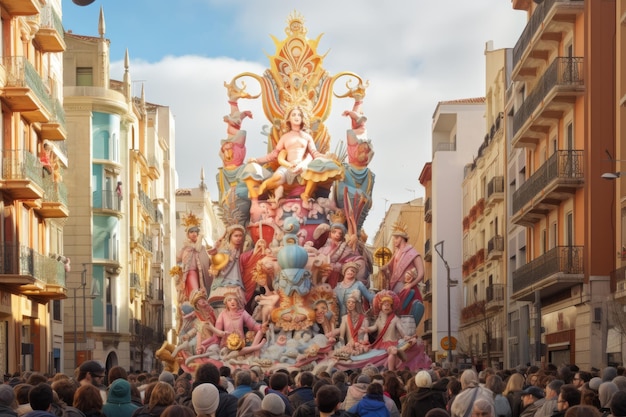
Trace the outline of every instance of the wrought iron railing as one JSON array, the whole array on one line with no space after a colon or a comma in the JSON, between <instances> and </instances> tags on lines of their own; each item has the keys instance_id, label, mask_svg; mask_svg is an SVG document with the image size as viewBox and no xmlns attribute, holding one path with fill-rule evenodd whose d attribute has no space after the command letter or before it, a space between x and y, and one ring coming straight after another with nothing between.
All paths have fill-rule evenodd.
<instances>
[{"instance_id":1,"label":"wrought iron railing","mask_svg":"<svg viewBox=\"0 0 626 417\"><path fill-rule=\"evenodd\" d=\"M504 300L504 285L502 284L492 284L486 288L486 300L487 302L502 301Z\"/></svg>"},{"instance_id":2,"label":"wrought iron railing","mask_svg":"<svg viewBox=\"0 0 626 417\"><path fill-rule=\"evenodd\" d=\"M537 5L527 24L513 49L513 67L515 68L518 64L528 46L539 29L541 28L546 17L555 3L567 3L576 2L583 3L584 0L545 0Z\"/></svg>"},{"instance_id":3,"label":"wrought iron railing","mask_svg":"<svg viewBox=\"0 0 626 417\"><path fill-rule=\"evenodd\" d=\"M513 213L517 213L521 208L548 186L548 184L555 180L562 180L573 179L580 180L584 178L583 166L583 161L584 151L578 150L561 150L556 152L523 183L518 189L514 191L512 198L512 205Z\"/></svg>"},{"instance_id":4,"label":"wrought iron railing","mask_svg":"<svg viewBox=\"0 0 626 417\"><path fill-rule=\"evenodd\" d=\"M149 214L149 215L154 221L156 215L155 212L155 208L154 204L148 195L140 188L139 187L138 193L139 199L142 206Z\"/></svg>"},{"instance_id":5,"label":"wrought iron railing","mask_svg":"<svg viewBox=\"0 0 626 417\"><path fill-rule=\"evenodd\" d=\"M502 176L493 176L489 181L487 185L487 196L488 200L493 194L498 193L504 193L504 177Z\"/></svg>"},{"instance_id":6,"label":"wrought iron railing","mask_svg":"<svg viewBox=\"0 0 626 417\"><path fill-rule=\"evenodd\" d=\"M65 287L66 284L64 264L52 258L45 256L31 248L24 245L5 243L0 246L0 256L2 259L0 274L27 276L32 277L46 283Z\"/></svg>"},{"instance_id":7,"label":"wrought iron railing","mask_svg":"<svg viewBox=\"0 0 626 417\"><path fill-rule=\"evenodd\" d=\"M49 113L53 113L52 99L41 77L35 68L26 57L8 56L2 57L2 63L7 72L7 78L5 87L26 87L30 88L45 107Z\"/></svg>"},{"instance_id":8,"label":"wrought iron railing","mask_svg":"<svg viewBox=\"0 0 626 417\"><path fill-rule=\"evenodd\" d=\"M583 259L582 254L583 250L583 246L558 246L512 272L513 284L513 293L517 292L529 287L550 276L557 273L570 274L583 274Z\"/></svg>"},{"instance_id":9,"label":"wrought iron railing","mask_svg":"<svg viewBox=\"0 0 626 417\"><path fill-rule=\"evenodd\" d=\"M48 176L43 179L43 187L44 191L43 202L51 202L60 203L66 206L68 205L68 197L67 188L65 184L60 182L54 182L51 177Z\"/></svg>"},{"instance_id":10,"label":"wrought iron railing","mask_svg":"<svg viewBox=\"0 0 626 417\"><path fill-rule=\"evenodd\" d=\"M553 89L560 86L579 87L584 86L584 58L580 57L557 57L546 69L534 89L530 92L513 117L513 129L516 134L539 106Z\"/></svg>"},{"instance_id":11,"label":"wrought iron railing","mask_svg":"<svg viewBox=\"0 0 626 417\"><path fill-rule=\"evenodd\" d=\"M15 180L30 180L36 183L39 187L43 188L43 166L36 155L24 150L4 150L2 153L3 157L2 166L2 175L4 179Z\"/></svg>"},{"instance_id":12,"label":"wrought iron railing","mask_svg":"<svg viewBox=\"0 0 626 417\"><path fill-rule=\"evenodd\" d=\"M94 191L92 194L92 200L93 208L110 210L121 211L121 203L122 199L120 197L115 191L111 190L102 190L98 191Z\"/></svg>"},{"instance_id":13,"label":"wrought iron railing","mask_svg":"<svg viewBox=\"0 0 626 417\"><path fill-rule=\"evenodd\" d=\"M504 249L504 240L503 236L499 235L496 235L489 239L487 246L487 253L489 254L494 251L503 251Z\"/></svg>"}]
</instances>

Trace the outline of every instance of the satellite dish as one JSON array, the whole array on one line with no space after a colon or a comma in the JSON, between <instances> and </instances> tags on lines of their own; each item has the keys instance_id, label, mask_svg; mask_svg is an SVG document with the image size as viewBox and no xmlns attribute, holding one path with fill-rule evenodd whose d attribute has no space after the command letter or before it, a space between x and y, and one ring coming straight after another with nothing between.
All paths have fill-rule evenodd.
<instances>
[{"instance_id":1,"label":"satellite dish","mask_svg":"<svg viewBox=\"0 0 626 417\"><path fill-rule=\"evenodd\" d=\"M96 0L72 0L73 3L80 6L86 6L94 2Z\"/></svg>"}]
</instances>

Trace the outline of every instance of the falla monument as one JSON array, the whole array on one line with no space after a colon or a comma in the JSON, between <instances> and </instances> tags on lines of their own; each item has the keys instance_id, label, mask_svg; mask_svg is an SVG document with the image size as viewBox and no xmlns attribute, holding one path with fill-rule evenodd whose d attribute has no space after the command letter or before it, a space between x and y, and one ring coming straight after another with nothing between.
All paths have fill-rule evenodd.
<instances>
[{"instance_id":1,"label":"falla monument","mask_svg":"<svg viewBox=\"0 0 626 417\"><path fill-rule=\"evenodd\" d=\"M375 175L368 167L374 155L372 140L368 139L364 102L369 83L351 71L331 75L323 66L324 56L317 51L321 35L309 40L303 16L295 11L288 16L285 39L272 38L276 48L263 75L243 72L224 84L227 93L226 138L221 141L219 154L223 163L216 176L219 193L219 206L227 232L211 247L204 244L199 218L191 211L181 220L187 236L177 255L177 265L169 272L177 287L177 337L174 343L167 342L155 353L167 370L192 372L204 362L240 368L258 366L267 371L277 368L304 369L357 369L369 364L390 369L419 369L431 366L416 328L424 312L418 283L423 277L423 269L413 267L416 256L392 257L387 249L372 254L365 244L367 238L362 227L371 207ZM246 100L260 100L268 125L256 140L268 140L267 154L249 157L246 153L247 132L241 128L252 113L239 107ZM325 124L334 98L351 102L341 114L346 118L346 132L331 153L331 135ZM393 235L408 239L406 225L395 223ZM258 84L259 94L248 94L246 81ZM381 267L378 276L372 276L374 263Z\"/></svg>"}]
</instances>

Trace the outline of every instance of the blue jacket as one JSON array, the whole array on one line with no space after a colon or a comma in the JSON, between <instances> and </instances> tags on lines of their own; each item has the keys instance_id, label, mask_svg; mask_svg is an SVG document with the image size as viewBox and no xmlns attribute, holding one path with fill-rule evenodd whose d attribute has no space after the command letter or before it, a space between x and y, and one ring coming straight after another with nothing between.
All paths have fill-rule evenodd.
<instances>
[{"instance_id":1,"label":"blue jacket","mask_svg":"<svg viewBox=\"0 0 626 417\"><path fill-rule=\"evenodd\" d=\"M360 401L351 408L350 408L349 412L355 414L359 417L390 417L390 413L386 406L384 399L382 395L374 395L366 394Z\"/></svg>"}]
</instances>

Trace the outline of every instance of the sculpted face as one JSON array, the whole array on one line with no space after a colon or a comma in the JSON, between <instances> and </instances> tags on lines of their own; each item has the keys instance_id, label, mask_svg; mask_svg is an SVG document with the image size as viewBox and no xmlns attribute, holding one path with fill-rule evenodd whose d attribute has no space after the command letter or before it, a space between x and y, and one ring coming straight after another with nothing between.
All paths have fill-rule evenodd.
<instances>
[{"instance_id":1,"label":"sculpted face","mask_svg":"<svg viewBox=\"0 0 626 417\"><path fill-rule=\"evenodd\" d=\"M315 307L315 318L317 323L319 324L323 323L326 319L326 315L328 312L328 306L326 303L320 302L322 303L318 303Z\"/></svg>"},{"instance_id":2,"label":"sculpted face","mask_svg":"<svg viewBox=\"0 0 626 417\"><path fill-rule=\"evenodd\" d=\"M388 301L384 301L381 306L381 311L385 313L385 314L389 314L391 313L393 308L392 303Z\"/></svg>"},{"instance_id":3,"label":"sculpted face","mask_svg":"<svg viewBox=\"0 0 626 417\"><path fill-rule=\"evenodd\" d=\"M355 277L356 273L356 269L352 268L353 267L348 267L345 271L344 275L344 279L352 280Z\"/></svg>"},{"instance_id":4,"label":"sculpted face","mask_svg":"<svg viewBox=\"0 0 626 417\"><path fill-rule=\"evenodd\" d=\"M348 298L347 303L346 301L346 306L348 311L352 311L355 309L356 305L356 301L352 298Z\"/></svg>"},{"instance_id":5,"label":"sculpted face","mask_svg":"<svg viewBox=\"0 0 626 417\"><path fill-rule=\"evenodd\" d=\"M336 227L331 229L330 234L330 239L335 242L341 241L344 237L344 233L342 229L338 227Z\"/></svg>"},{"instance_id":6,"label":"sculpted face","mask_svg":"<svg viewBox=\"0 0 626 417\"><path fill-rule=\"evenodd\" d=\"M187 234L188 237L191 242L196 243L198 239L198 236L199 234L197 230L192 230L191 232L190 230Z\"/></svg>"},{"instance_id":7,"label":"sculpted face","mask_svg":"<svg viewBox=\"0 0 626 417\"><path fill-rule=\"evenodd\" d=\"M289 121L292 127L298 127L302 125L302 121L303 117L301 110L296 108L291 111L289 115Z\"/></svg>"},{"instance_id":8,"label":"sculpted face","mask_svg":"<svg viewBox=\"0 0 626 417\"><path fill-rule=\"evenodd\" d=\"M244 236L243 232L239 230L236 230L232 232L230 240L231 243L236 246L241 246L243 242Z\"/></svg>"}]
</instances>

